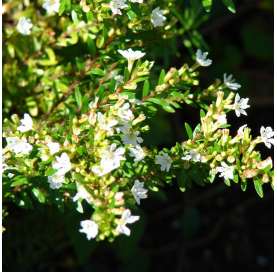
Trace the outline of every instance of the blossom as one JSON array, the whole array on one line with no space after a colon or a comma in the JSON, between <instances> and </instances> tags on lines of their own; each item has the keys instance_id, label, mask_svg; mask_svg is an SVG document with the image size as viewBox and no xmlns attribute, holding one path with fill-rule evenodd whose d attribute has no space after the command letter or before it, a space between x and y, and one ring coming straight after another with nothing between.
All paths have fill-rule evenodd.
<instances>
[{"instance_id":1,"label":"blossom","mask_svg":"<svg viewBox=\"0 0 277 272\"><path fill-rule=\"evenodd\" d=\"M33 147L31 146L33 145L29 144L25 138L21 139L17 137L8 137L6 138L7 144L7 148L8 148L14 152L14 153L22 155L26 155L30 153L31 152Z\"/></svg>"},{"instance_id":2,"label":"blossom","mask_svg":"<svg viewBox=\"0 0 277 272\"><path fill-rule=\"evenodd\" d=\"M84 186L77 182L77 192L75 196L74 196L72 200L75 202L77 202L77 211L81 213L83 213L83 208L81 203L84 199L85 200L89 203L93 202L92 201L92 198L88 191L86 190Z\"/></svg>"},{"instance_id":3,"label":"blossom","mask_svg":"<svg viewBox=\"0 0 277 272\"><path fill-rule=\"evenodd\" d=\"M146 54L138 50L135 50L135 51L130 48L126 50L118 50L119 53L126 59L127 59L128 63L128 70L131 71L132 69L133 64L135 60L137 60L141 58Z\"/></svg>"},{"instance_id":4,"label":"blossom","mask_svg":"<svg viewBox=\"0 0 277 272\"><path fill-rule=\"evenodd\" d=\"M121 75L117 75L115 76L114 77L114 78L116 82L116 84L117 86L124 83L124 77Z\"/></svg>"},{"instance_id":5,"label":"blossom","mask_svg":"<svg viewBox=\"0 0 277 272\"><path fill-rule=\"evenodd\" d=\"M71 170L71 163L69 158L67 154L65 152L60 155L62 156L56 156L56 161L52 164L53 169L57 170L56 175L59 176L65 175L67 172Z\"/></svg>"},{"instance_id":6,"label":"blossom","mask_svg":"<svg viewBox=\"0 0 277 272\"><path fill-rule=\"evenodd\" d=\"M129 0L130 2L135 3L143 3L143 0Z\"/></svg>"},{"instance_id":7,"label":"blossom","mask_svg":"<svg viewBox=\"0 0 277 272\"><path fill-rule=\"evenodd\" d=\"M244 130L247 126L247 124L245 124L239 128L237 132L237 135L241 137L243 137L244 133Z\"/></svg>"},{"instance_id":8,"label":"blossom","mask_svg":"<svg viewBox=\"0 0 277 272\"><path fill-rule=\"evenodd\" d=\"M134 146L138 145L143 142L143 139L138 135L140 134L139 131L130 130L128 131L121 136L122 138L122 140L125 145L129 144Z\"/></svg>"},{"instance_id":9,"label":"blossom","mask_svg":"<svg viewBox=\"0 0 277 272\"><path fill-rule=\"evenodd\" d=\"M212 64L212 60L207 58L208 54L208 52L202 52L199 48L196 53L196 59L197 63L201 66L210 66Z\"/></svg>"},{"instance_id":10,"label":"blossom","mask_svg":"<svg viewBox=\"0 0 277 272\"><path fill-rule=\"evenodd\" d=\"M111 10L114 16L115 15L120 15L122 14L121 9L123 9L129 6L126 4L126 0L111 0L110 5L109 5Z\"/></svg>"},{"instance_id":11,"label":"blossom","mask_svg":"<svg viewBox=\"0 0 277 272\"><path fill-rule=\"evenodd\" d=\"M59 153L60 147L59 143L53 142L52 143L51 141L47 143L47 145L49 149L51 155L53 155L57 153L58 151Z\"/></svg>"},{"instance_id":12,"label":"blossom","mask_svg":"<svg viewBox=\"0 0 277 272\"><path fill-rule=\"evenodd\" d=\"M140 217L139 216L135 216L131 215L131 213L129 209L125 209L122 215L119 223L117 227L117 231L122 234L124 234L128 236L130 235L130 229L125 225L127 224L131 224L139 220Z\"/></svg>"},{"instance_id":13,"label":"blossom","mask_svg":"<svg viewBox=\"0 0 277 272\"><path fill-rule=\"evenodd\" d=\"M89 203L91 200L91 196L87 190L86 190L84 186L78 183L77 184L77 192L75 196L73 197L73 201L75 202L81 200L85 200Z\"/></svg>"},{"instance_id":14,"label":"blossom","mask_svg":"<svg viewBox=\"0 0 277 272\"><path fill-rule=\"evenodd\" d=\"M235 102L234 100L233 108L235 111L236 116L239 117L240 117L241 114L246 115L247 115L246 111L244 110L250 107L248 104L249 98L240 98L239 94L237 93L235 97Z\"/></svg>"},{"instance_id":15,"label":"blossom","mask_svg":"<svg viewBox=\"0 0 277 272\"><path fill-rule=\"evenodd\" d=\"M109 134L107 135L112 135L113 133L113 127L118 124L117 120L104 117L106 116L100 112L98 112L97 115L97 119L99 126L102 130L104 130Z\"/></svg>"},{"instance_id":16,"label":"blossom","mask_svg":"<svg viewBox=\"0 0 277 272\"><path fill-rule=\"evenodd\" d=\"M267 167L272 168L272 161L271 157L268 157L268 158L258 163L257 166L258 169L265 169Z\"/></svg>"},{"instance_id":17,"label":"blossom","mask_svg":"<svg viewBox=\"0 0 277 272\"><path fill-rule=\"evenodd\" d=\"M196 151L194 150L190 150L188 154L181 158L183 160L191 160L195 162L200 162L202 160L202 156Z\"/></svg>"},{"instance_id":18,"label":"blossom","mask_svg":"<svg viewBox=\"0 0 277 272\"><path fill-rule=\"evenodd\" d=\"M274 143L274 138L273 140L274 134L274 132L270 126L269 128L269 126L265 128L263 125L260 129L260 133L262 141L263 143L264 141L264 143L267 148L271 148L271 145L275 144Z\"/></svg>"},{"instance_id":19,"label":"blossom","mask_svg":"<svg viewBox=\"0 0 277 272\"><path fill-rule=\"evenodd\" d=\"M100 166L96 166L92 167L92 171L99 176L102 176L112 171L120 166L121 161L125 159L124 155L125 151L126 150L122 147L117 148L116 144L112 144L111 146L105 149L101 152L101 157Z\"/></svg>"},{"instance_id":20,"label":"blossom","mask_svg":"<svg viewBox=\"0 0 277 272\"><path fill-rule=\"evenodd\" d=\"M170 168L172 163L172 159L170 157L167 153L161 152L160 154L155 157L155 162L156 164L160 164L161 171L166 171L168 172Z\"/></svg>"},{"instance_id":21,"label":"blossom","mask_svg":"<svg viewBox=\"0 0 277 272\"><path fill-rule=\"evenodd\" d=\"M140 199L144 199L147 198L147 194L148 190L144 188L144 184L143 182L139 182L139 180L135 180L133 187L132 186L131 191L138 205L140 205Z\"/></svg>"},{"instance_id":22,"label":"blossom","mask_svg":"<svg viewBox=\"0 0 277 272\"><path fill-rule=\"evenodd\" d=\"M145 154L142 148L138 145L137 146L129 148L131 158L132 157L134 157L134 161L137 162L143 160L145 156Z\"/></svg>"},{"instance_id":23,"label":"blossom","mask_svg":"<svg viewBox=\"0 0 277 272\"><path fill-rule=\"evenodd\" d=\"M23 35L30 35L31 31L31 29L33 26L33 25L30 19L25 17L21 17L18 22L18 23L16 27L17 31Z\"/></svg>"},{"instance_id":24,"label":"blossom","mask_svg":"<svg viewBox=\"0 0 277 272\"><path fill-rule=\"evenodd\" d=\"M226 124L227 122L226 114L221 114L217 116L217 123L221 126Z\"/></svg>"},{"instance_id":25,"label":"blossom","mask_svg":"<svg viewBox=\"0 0 277 272\"><path fill-rule=\"evenodd\" d=\"M90 240L96 237L98 233L98 227L97 223L92 220L84 220L80 222L81 228L80 230L79 228L79 232L87 234L86 235L88 240Z\"/></svg>"},{"instance_id":26,"label":"blossom","mask_svg":"<svg viewBox=\"0 0 277 272\"><path fill-rule=\"evenodd\" d=\"M99 101L99 97L96 96L94 101L92 101L89 103L89 107L90 109L94 109L94 111L97 107Z\"/></svg>"},{"instance_id":27,"label":"blossom","mask_svg":"<svg viewBox=\"0 0 277 272\"><path fill-rule=\"evenodd\" d=\"M14 177L16 175L13 173L8 173L7 175L9 179L10 177L10 179Z\"/></svg>"},{"instance_id":28,"label":"blossom","mask_svg":"<svg viewBox=\"0 0 277 272\"><path fill-rule=\"evenodd\" d=\"M234 170L234 166L231 166L227 165L224 161L223 163L222 161L221 166L220 166L216 168L217 172L221 173L220 174L219 177L223 177L226 181L228 179L232 179L234 178L233 174Z\"/></svg>"},{"instance_id":29,"label":"blossom","mask_svg":"<svg viewBox=\"0 0 277 272\"><path fill-rule=\"evenodd\" d=\"M20 120L21 123L20 126L18 126L17 130L21 132L26 132L32 130L33 122L31 116L29 114L25 113L23 119Z\"/></svg>"},{"instance_id":30,"label":"blossom","mask_svg":"<svg viewBox=\"0 0 277 272\"><path fill-rule=\"evenodd\" d=\"M241 85L240 84L235 82L235 79L234 79L232 74L231 74L228 76L225 72L223 76L224 80L224 83L229 89L234 90L239 90L237 89L241 88Z\"/></svg>"},{"instance_id":31,"label":"blossom","mask_svg":"<svg viewBox=\"0 0 277 272\"><path fill-rule=\"evenodd\" d=\"M62 187L63 182L64 184L65 179L64 175L61 175L55 174L51 176L48 176L48 182L51 189L60 189L58 188Z\"/></svg>"},{"instance_id":32,"label":"blossom","mask_svg":"<svg viewBox=\"0 0 277 272\"><path fill-rule=\"evenodd\" d=\"M163 16L163 11L159 8L161 7L158 7L153 10L152 9L151 18L151 23L152 23L154 27L159 27L164 25L166 20L166 18L167 17Z\"/></svg>"},{"instance_id":33,"label":"blossom","mask_svg":"<svg viewBox=\"0 0 277 272\"><path fill-rule=\"evenodd\" d=\"M118 109L117 114L117 115L121 120L126 121L130 121L134 119L134 116L132 110L130 109L130 105L129 103L125 103ZM131 127L127 124L125 124L125 126L121 129L126 129L127 131L127 127Z\"/></svg>"},{"instance_id":34,"label":"blossom","mask_svg":"<svg viewBox=\"0 0 277 272\"><path fill-rule=\"evenodd\" d=\"M47 12L49 14L58 13L59 11L60 4L60 0L44 0L43 7Z\"/></svg>"}]
</instances>

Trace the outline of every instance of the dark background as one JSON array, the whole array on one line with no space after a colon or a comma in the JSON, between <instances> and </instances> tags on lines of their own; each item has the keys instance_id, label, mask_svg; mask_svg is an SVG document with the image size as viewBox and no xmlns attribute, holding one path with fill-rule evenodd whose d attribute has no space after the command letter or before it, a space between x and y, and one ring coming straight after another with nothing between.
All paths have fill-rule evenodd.
<instances>
[{"instance_id":1,"label":"dark background","mask_svg":"<svg viewBox=\"0 0 277 272\"><path fill-rule=\"evenodd\" d=\"M164 192L152 193L148 199L142 202L141 209L135 213L141 215L141 221L131 226L132 234L130 238L120 237L113 243L104 242L100 243L88 242L84 236L78 232L81 215L73 215L69 209L59 213L53 206L48 208L37 206L35 210L27 211L13 206L9 207L9 219L4 222L6 230L3 235L3 271L34 271L38 272L75 271L103 272L108 271L177 271L199 271L214 272L241 270L257 272L273 271L273 193L269 185L266 189L264 198L260 199L251 185L245 193L238 186L226 187L221 179L204 188L195 186L189 191L181 193L175 183L166 187ZM249 97L251 108L247 111L249 116L237 118L232 112L228 117L235 131L239 126L247 123L254 135L258 135L261 125L273 127L273 1L246 1L239 1L235 15L227 11L220 1L215 2L210 19L199 29L209 47L210 56L214 61L212 66L201 73L201 86L205 87L214 78L222 78L223 72L232 73L243 86L240 91L241 97ZM199 110L185 107L173 115L160 113L151 124L153 132L145 138L148 145L168 146L186 138L182 123L186 121L194 126L199 122ZM173 59L173 63L178 67L184 62L190 60L190 54L182 44L182 36L172 43L181 54ZM162 67L167 65L166 43L154 44L162 53L158 61ZM273 155L272 151L260 146L263 156Z\"/></svg>"}]
</instances>

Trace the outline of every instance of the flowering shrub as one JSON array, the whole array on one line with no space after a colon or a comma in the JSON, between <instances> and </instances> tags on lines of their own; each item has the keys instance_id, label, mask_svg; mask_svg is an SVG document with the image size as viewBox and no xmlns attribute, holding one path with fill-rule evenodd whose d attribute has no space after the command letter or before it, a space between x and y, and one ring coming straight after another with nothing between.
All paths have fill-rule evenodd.
<instances>
[{"instance_id":1,"label":"flowering shrub","mask_svg":"<svg viewBox=\"0 0 277 272\"><path fill-rule=\"evenodd\" d=\"M4 118L3 178L4 202L12 201L23 207L31 207L34 197L39 203L61 206L73 204L78 212L83 213L85 208L91 207L91 217L80 222L80 231L86 235L87 239L110 240L121 234L129 236L131 232L131 225L140 219L133 211L142 201L165 185L176 180L181 191L187 190L195 183L203 185L212 183L218 174L228 187L233 182L239 184L244 191L252 182L259 196L263 197L263 183L272 184L273 178L272 161L270 157L264 159L256 149L257 145L264 144L270 149L273 143L273 129L261 126L260 136L254 138L246 124L241 126L233 137L230 132L226 114L247 115L249 99L240 97L237 91L242 86L230 75L223 74L223 80L217 79L207 88L200 88L199 76L212 62L207 52L195 48L194 60L177 68L173 67L167 71L156 66L146 50L151 51L151 38L165 39L176 37L193 28L191 23L186 25L178 12L178 1L111 0L100 1L84 0L79 1L63 0L25 1L12 0L5 3L3 7L6 23L4 32L5 46L4 50L5 58L3 75L6 92L4 103ZM184 104L199 107L199 124L193 128L185 122L187 139L170 148L145 147L143 137L151 128L147 122L161 109L172 114ZM232 0L224 1L230 10L234 11ZM211 2L203 0L205 10L210 10ZM188 9L187 19L192 13L192 7ZM21 115L11 114L15 111L25 113Z\"/></svg>"}]
</instances>

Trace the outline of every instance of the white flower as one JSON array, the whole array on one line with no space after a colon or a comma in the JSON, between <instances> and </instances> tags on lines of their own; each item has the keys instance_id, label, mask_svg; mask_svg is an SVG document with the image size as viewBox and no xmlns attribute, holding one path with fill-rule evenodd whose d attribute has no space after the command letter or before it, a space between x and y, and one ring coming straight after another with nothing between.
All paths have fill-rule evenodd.
<instances>
[{"instance_id":1,"label":"white flower","mask_svg":"<svg viewBox=\"0 0 277 272\"><path fill-rule=\"evenodd\" d=\"M86 200L89 204L91 201L91 196L87 190L86 190L84 186L78 183L77 184L77 192L75 196L73 197L73 201L75 202L81 200Z\"/></svg>"},{"instance_id":2,"label":"white flower","mask_svg":"<svg viewBox=\"0 0 277 272\"><path fill-rule=\"evenodd\" d=\"M164 25L166 20L166 18L167 17L163 16L163 11L159 8L161 7L158 7L153 10L152 9L151 18L151 23L152 23L154 27L159 27Z\"/></svg>"},{"instance_id":3,"label":"white flower","mask_svg":"<svg viewBox=\"0 0 277 272\"><path fill-rule=\"evenodd\" d=\"M17 137L7 137L6 139L7 143L7 147L15 153L21 155L25 155L29 154L32 150L32 145L28 143L26 139L21 139Z\"/></svg>"},{"instance_id":4,"label":"white flower","mask_svg":"<svg viewBox=\"0 0 277 272\"><path fill-rule=\"evenodd\" d=\"M57 153L58 151L59 153L60 147L59 143L53 142L52 143L51 141L47 143L47 145L49 149L51 155L53 155Z\"/></svg>"},{"instance_id":5,"label":"white flower","mask_svg":"<svg viewBox=\"0 0 277 272\"><path fill-rule=\"evenodd\" d=\"M140 134L139 131L130 130L121 136L122 140L125 145L129 144L134 146L138 145L143 142L143 139L138 135Z\"/></svg>"},{"instance_id":6,"label":"white flower","mask_svg":"<svg viewBox=\"0 0 277 272\"><path fill-rule=\"evenodd\" d=\"M12 173L8 173L7 177L8 175L8 179L9 177L10 179L14 177L14 174Z\"/></svg>"},{"instance_id":7,"label":"white flower","mask_svg":"<svg viewBox=\"0 0 277 272\"><path fill-rule=\"evenodd\" d=\"M71 170L71 164L70 159L66 153L62 153L61 156L56 156L56 161L55 161L52 166L53 168L54 169L58 171L54 174L58 176L62 176L64 175L69 171Z\"/></svg>"},{"instance_id":8,"label":"white flower","mask_svg":"<svg viewBox=\"0 0 277 272\"><path fill-rule=\"evenodd\" d=\"M98 227L97 223L96 223L92 220L84 220L80 222L81 228L80 230L79 228L79 232L87 234L86 235L88 240L92 239L96 237L98 233Z\"/></svg>"},{"instance_id":9,"label":"white flower","mask_svg":"<svg viewBox=\"0 0 277 272\"><path fill-rule=\"evenodd\" d=\"M124 83L124 77L121 75L117 75L115 76L114 77L115 81L116 79L116 84L119 85Z\"/></svg>"},{"instance_id":10,"label":"white flower","mask_svg":"<svg viewBox=\"0 0 277 272\"><path fill-rule=\"evenodd\" d=\"M117 231L122 234L124 234L128 236L130 235L130 229L125 225L127 224L131 224L139 220L140 217L139 216L135 216L131 215L131 213L129 209L125 209L121 217L120 222L117 227Z\"/></svg>"},{"instance_id":11,"label":"white flower","mask_svg":"<svg viewBox=\"0 0 277 272\"><path fill-rule=\"evenodd\" d=\"M76 210L81 213L83 213L83 210L82 201L85 200L89 203L92 203L93 199L89 192L86 189L83 185L77 182L77 192L75 196L71 199L75 202L77 202L77 206Z\"/></svg>"},{"instance_id":12,"label":"white flower","mask_svg":"<svg viewBox=\"0 0 277 272\"><path fill-rule=\"evenodd\" d=\"M24 118L19 121L21 122L20 126L18 126L17 130L21 132L26 132L32 130L33 122L31 116L29 114L25 113L24 116Z\"/></svg>"},{"instance_id":13,"label":"white flower","mask_svg":"<svg viewBox=\"0 0 277 272\"><path fill-rule=\"evenodd\" d=\"M226 124L227 122L226 114L220 114L222 115L218 115L217 118L217 123L221 126Z\"/></svg>"},{"instance_id":14,"label":"white flower","mask_svg":"<svg viewBox=\"0 0 277 272\"><path fill-rule=\"evenodd\" d=\"M191 160L195 162L199 162L202 161L202 157L198 152L194 150L190 150L188 154L181 158L183 160Z\"/></svg>"},{"instance_id":15,"label":"white flower","mask_svg":"<svg viewBox=\"0 0 277 272\"><path fill-rule=\"evenodd\" d=\"M217 172L221 173L220 174L219 177L223 177L225 180L228 179L232 179L234 178L233 174L234 168L234 166L231 166L227 165L224 161L223 163L222 161L221 166L220 166L216 168Z\"/></svg>"},{"instance_id":16,"label":"white flower","mask_svg":"<svg viewBox=\"0 0 277 272\"><path fill-rule=\"evenodd\" d=\"M247 124L246 124L242 126L238 129L237 134L239 137L243 137L244 135L244 130L247 126Z\"/></svg>"},{"instance_id":17,"label":"white flower","mask_svg":"<svg viewBox=\"0 0 277 272\"><path fill-rule=\"evenodd\" d=\"M94 101L92 101L89 103L89 107L90 109L94 109L94 111L97 107L97 105L99 101L99 97L96 96Z\"/></svg>"},{"instance_id":18,"label":"white flower","mask_svg":"<svg viewBox=\"0 0 277 272\"><path fill-rule=\"evenodd\" d=\"M110 5L109 5L111 10L114 16L115 15L120 15L122 14L121 9L123 9L129 6L126 4L126 0L111 0Z\"/></svg>"},{"instance_id":19,"label":"white flower","mask_svg":"<svg viewBox=\"0 0 277 272\"><path fill-rule=\"evenodd\" d=\"M212 64L212 60L207 58L208 54L208 52L202 52L199 48L196 53L196 59L197 63L201 66L210 66Z\"/></svg>"},{"instance_id":20,"label":"white flower","mask_svg":"<svg viewBox=\"0 0 277 272\"><path fill-rule=\"evenodd\" d=\"M109 134L107 135L112 135L113 133L113 127L118 124L117 120L113 119L107 118L100 112L98 112L97 115L97 119L99 126L102 130L104 130Z\"/></svg>"},{"instance_id":21,"label":"white flower","mask_svg":"<svg viewBox=\"0 0 277 272\"><path fill-rule=\"evenodd\" d=\"M57 13L59 12L60 2L59 0L44 0L43 7L47 12L49 14Z\"/></svg>"},{"instance_id":22,"label":"white flower","mask_svg":"<svg viewBox=\"0 0 277 272\"><path fill-rule=\"evenodd\" d=\"M118 109L117 114L118 117L125 122L126 121L130 121L134 119L134 116L132 110L130 109L130 105L129 103L125 103ZM128 124L127 124L121 129L127 129ZM130 125L129 126L130 128Z\"/></svg>"},{"instance_id":23,"label":"white flower","mask_svg":"<svg viewBox=\"0 0 277 272\"><path fill-rule=\"evenodd\" d=\"M240 98L239 94L237 93L235 97L235 102L234 100L233 108L235 111L236 116L239 117L240 117L241 114L246 115L247 115L246 111L244 110L250 107L248 104L249 98Z\"/></svg>"},{"instance_id":24,"label":"white flower","mask_svg":"<svg viewBox=\"0 0 277 272\"><path fill-rule=\"evenodd\" d=\"M232 74L231 74L228 76L225 72L223 76L224 80L224 83L229 89L234 90L239 90L237 89L241 88L241 85L240 84L235 82L235 79L234 79Z\"/></svg>"},{"instance_id":25,"label":"white flower","mask_svg":"<svg viewBox=\"0 0 277 272\"><path fill-rule=\"evenodd\" d=\"M261 138L264 143L267 148L271 148L271 145L275 144L274 143L274 138L273 140L274 135L274 132L270 126L269 128L269 126L265 128L263 125L260 130Z\"/></svg>"},{"instance_id":26,"label":"white flower","mask_svg":"<svg viewBox=\"0 0 277 272\"><path fill-rule=\"evenodd\" d=\"M137 145L137 146L129 148L130 154L130 156L134 157L134 161L137 162L143 160L145 156L145 154L143 150L140 146Z\"/></svg>"},{"instance_id":27,"label":"white flower","mask_svg":"<svg viewBox=\"0 0 277 272\"><path fill-rule=\"evenodd\" d=\"M111 146L105 149L101 152L101 157L100 166L96 166L92 167L92 171L99 176L102 176L112 171L120 166L120 162L126 158L124 156L125 150L123 147L116 148L116 144L112 144Z\"/></svg>"},{"instance_id":28,"label":"white flower","mask_svg":"<svg viewBox=\"0 0 277 272\"><path fill-rule=\"evenodd\" d=\"M126 50L121 50L119 49L118 51L122 56L128 60L133 61L140 59L145 55L145 53L138 50L133 50L130 48Z\"/></svg>"},{"instance_id":29,"label":"white flower","mask_svg":"<svg viewBox=\"0 0 277 272\"><path fill-rule=\"evenodd\" d=\"M143 0L129 0L130 2L137 3L143 3Z\"/></svg>"},{"instance_id":30,"label":"white flower","mask_svg":"<svg viewBox=\"0 0 277 272\"><path fill-rule=\"evenodd\" d=\"M168 172L170 168L172 163L172 159L170 157L167 153L162 152L158 155L156 155L155 159L155 163L158 164L160 164L161 168L161 171L166 171Z\"/></svg>"},{"instance_id":31,"label":"white flower","mask_svg":"<svg viewBox=\"0 0 277 272\"><path fill-rule=\"evenodd\" d=\"M63 182L64 184L65 179L64 175L59 175L55 174L51 176L48 176L48 182L51 189L60 189L58 188L62 187Z\"/></svg>"},{"instance_id":32,"label":"white flower","mask_svg":"<svg viewBox=\"0 0 277 272\"><path fill-rule=\"evenodd\" d=\"M130 48L126 50L118 50L118 51L123 57L127 59L128 63L128 70L131 71L132 69L133 64L135 60L137 60L141 58L146 54L138 50L135 51Z\"/></svg>"},{"instance_id":33,"label":"white flower","mask_svg":"<svg viewBox=\"0 0 277 272\"><path fill-rule=\"evenodd\" d=\"M17 31L23 35L30 35L31 31L31 29L33 26L33 25L30 19L25 17L21 17L18 22L17 27L16 26Z\"/></svg>"},{"instance_id":34,"label":"white flower","mask_svg":"<svg viewBox=\"0 0 277 272\"><path fill-rule=\"evenodd\" d=\"M271 169L272 165L272 161L271 157L268 157L268 158L258 163L257 166L258 169L265 169L266 167L270 167Z\"/></svg>"},{"instance_id":35,"label":"white flower","mask_svg":"<svg viewBox=\"0 0 277 272\"><path fill-rule=\"evenodd\" d=\"M140 205L140 199L144 199L147 198L147 194L148 190L144 188L144 184L143 182L139 182L139 180L135 180L133 187L132 186L131 191L138 205Z\"/></svg>"}]
</instances>

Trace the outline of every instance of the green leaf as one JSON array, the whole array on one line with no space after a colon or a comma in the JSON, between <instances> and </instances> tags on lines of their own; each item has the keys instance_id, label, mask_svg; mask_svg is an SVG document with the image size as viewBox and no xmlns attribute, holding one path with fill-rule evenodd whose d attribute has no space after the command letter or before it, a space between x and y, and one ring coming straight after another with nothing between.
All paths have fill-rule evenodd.
<instances>
[{"instance_id":1,"label":"green leaf","mask_svg":"<svg viewBox=\"0 0 277 272\"><path fill-rule=\"evenodd\" d=\"M130 10L127 12L128 19L129 18L131 20L135 19L137 16L137 15L134 11Z\"/></svg>"},{"instance_id":2,"label":"green leaf","mask_svg":"<svg viewBox=\"0 0 277 272\"><path fill-rule=\"evenodd\" d=\"M161 106L166 105L168 105L164 103L166 102L161 99L157 98L150 98L146 101L149 101L153 103Z\"/></svg>"},{"instance_id":3,"label":"green leaf","mask_svg":"<svg viewBox=\"0 0 277 272\"><path fill-rule=\"evenodd\" d=\"M62 15L64 11L69 11L71 8L71 0L61 0L60 3L59 11L59 15Z\"/></svg>"},{"instance_id":4,"label":"green leaf","mask_svg":"<svg viewBox=\"0 0 277 272\"><path fill-rule=\"evenodd\" d=\"M97 48L102 48L105 42L105 39L103 35L102 35L98 36L98 38L96 40L96 44Z\"/></svg>"},{"instance_id":5,"label":"green leaf","mask_svg":"<svg viewBox=\"0 0 277 272\"><path fill-rule=\"evenodd\" d=\"M98 68L95 68L91 70L90 73L91 74L95 75L104 76L105 74L105 73L102 69Z\"/></svg>"},{"instance_id":6,"label":"green leaf","mask_svg":"<svg viewBox=\"0 0 277 272\"><path fill-rule=\"evenodd\" d=\"M163 84L164 83L164 79L166 74L164 69L162 69L162 70L159 77L158 84L159 85Z\"/></svg>"},{"instance_id":7,"label":"green leaf","mask_svg":"<svg viewBox=\"0 0 277 272\"><path fill-rule=\"evenodd\" d=\"M206 11L206 12L210 12L212 4L212 0L202 0L202 4Z\"/></svg>"},{"instance_id":8,"label":"green leaf","mask_svg":"<svg viewBox=\"0 0 277 272\"><path fill-rule=\"evenodd\" d=\"M229 187L231 186L231 183L229 179L224 179L224 183Z\"/></svg>"},{"instance_id":9,"label":"green leaf","mask_svg":"<svg viewBox=\"0 0 277 272\"><path fill-rule=\"evenodd\" d=\"M102 85L101 85L98 90L97 95L100 99L103 98L105 91L105 87Z\"/></svg>"},{"instance_id":10,"label":"green leaf","mask_svg":"<svg viewBox=\"0 0 277 272\"><path fill-rule=\"evenodd\" d=\"M73 10L72 9L71 16L74 23L78 23L78 17L77 13Z\"/></svg>"},{"instance_id":11,"label":"green leaf","mask_svg":"<svg viewBox=\"0 0 277 272\"><path fill-rule=\"evenodd\" d=\"M246 191L247 187L247 182L243 182L242 184L241 182L241 189L244 193Z\"/></svg>"},{"instance_id":12,"label":"green leaf","mask_svg":"<svg viewBox=\"0 0 277 272\"><path fill-rule=\"evenodd\" d=\"M80 110L82 107L82 95L81 95L79 87L76 87L74 95L75 95L75 99L77 104Z\"/></svg>"},{"instance_id":13,"label":"green leaf","mask_svg":"<svg viewBox=\"0 0 277 272\"><path fill-rule=\"evenodd\" d=\"M57 170L56 170L51 167L47 169L45 173L45 176L50 176L54 174L54 172L55 174Z\"/></svg>"},{"instance_id":14,"label":"green leaf","mask_svg":"<svg viewBox=\"0 0 277 272\"><path fill-rule=\"evenodd\" d=\"M196 135L196 134L200 132L201 130L201 126L199 123L195 128L193 132L193 139Z\"/></svg>"},{"instance_id":15,"label":"green leaf","mask_svg":"<svg viewBox=\"0 0 277 272\"><path fill-rule=\"evenodd\" d=\"M144 81L143 89L142 93L143 97L147 96L149 94L150 86L149 81L147 80Z\"/></svg>"},{"instance_id":16,"label":"green leaf","mask_svg":"<svg viewBox=\"0 0 277 272\"><path fill-rule=\"evenodd\" d=\"M204 110L202 109L200 109L200 118L206 117L205 116L206 114Z\"/></svg>"},{"instance_id":17,"label":"green leaf","mask_svg":"<svg viewBox=\"0 0 277 272\"><path fill-rule=\"evenodd\" d=\"M254 186L257 193L262 199L263 197L263 191L262 184L263 184L260 180L256 179L254 181Z\"/></svg>"},{"instance_id":18,"label":"green leaf","mask_svg":"<svg viewBox=\"0 0 277 272\"><path fill-rule=\"evenodd\" d=\"M89 51L92 56L95 56L96 52L96 48L95 41L92 36L93 35L88 35L87 43L88 49Z\"/></svg>"},{"instance_id":19,"label":"green leaf","mask_svg":"<svg viewBox=\"0 0 277 272\"><path fill-rule=\"evenodd\" d=\"M222 0L224 4L228 9L230 11L233 13L236 13L236 10L235 5L233 1L234 0Z\"/></svg>"},{"instance_id":20,"label":"green leaf","mask_svg":"<svg viewBox=\"0 0 277 272\"><path fill-rule=\"evenodd\" d=\"M22 176L18 176L13 179L14 180L11 185L11 187L14 187L23 185L28 184L28 179L26 177Z\"/></svg>"},{"instance_id":21,"label":"green leaf","mask_svg":"<svg viewBox=\"0 0 277 272\"><path fill-rule=\"evenodd\" d=\"M45 197L45 196L42 191L38 188L33 188L32 191L37 200L41 203L45 203L46 198Z\"/></svg>"},{"instance_id":22,"label":"green leaf","mask_svg":"<svg viewBox=\"0 0 277 272\"><path fill-rule=\"evenodd\" d=\"M185 122L185 128L189 139L192 139L193 137L193 133L191 128L189 124Z\"/></svg>"}]
</instances>

